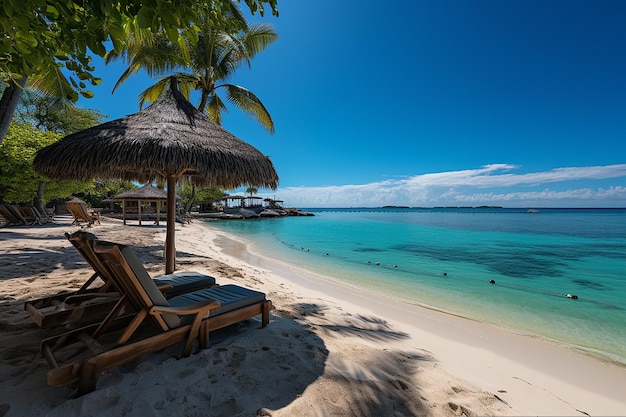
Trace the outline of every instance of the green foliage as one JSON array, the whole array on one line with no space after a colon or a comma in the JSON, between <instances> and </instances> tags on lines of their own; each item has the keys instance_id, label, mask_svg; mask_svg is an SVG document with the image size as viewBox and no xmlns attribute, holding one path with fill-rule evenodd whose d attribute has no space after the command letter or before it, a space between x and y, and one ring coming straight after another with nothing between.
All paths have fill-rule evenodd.
<instances>
[{"instance_id":1,"label":"green foliage","mask_svg":"<svg viewBox=\"0 0 626 417\"><path fill-rule=\"evenodd\" d=\"M123 192L137 188L137 186L131 182L119 180L102 180L98 179L90 182L89 187L86 187L83 192L78 193L74 193L74 195L84 200L89 207L103 207L107 204L102 202L104 200L112 197Z\"/></svg>"},{"instance_id":2,"label":"green foliage","mask_svg":"<svg viewBox=\"0 0 626 417\"><path fill-rule=\"evenodd\" d=\"M151 76L166 75L140 94L140 108L146 102L152 102L167 91L171 78L176 78L179 91L188 98L192 89L201 92L198 108L206 114L214 123L221 124L222 114L226 110L226 101L248 114L256 120L272 134L274 130L274 123L268 111L258 97L244 87L223 82L228 79L243 65L250 66L251 59L279 38L272 25L264 24L248 25L243 17L233 14L218 26L215 26L210 18L198 17L197 33L192 37L185 33L181 34L177 42L173 42L164 34L146 38L131 36L127 39L127 49L121 53L111 52L107 57L107 61L123 58L129 65L116 84L114 90L130 76L143 69ZM223 90L226 97L225 101L216 93Z\"/></svg>"},{"instance_id":3,"label":"green foliage","mask_svg":"<svg viewBox=\"0 0 626 417\"><path fill-rule=\"evenodd\" d=\"M224 195L224 190L219 187L194 187L186 182L181 182L177 190L177 195L182 198L182 203L184 207L189 207L193 204L212 204L217 201L221 200Z\"/></svg>"},{"instance_id":4,"label":"green foliage","mask_svg":"<svg viewBox=\"0 0 626 417\"><path fill-rule=\"evenodd\" d=\"M13 122L10 127L4 140L0 146L0 199L10 202L31 204L38 191L39 183L46 180L34 172L32 164L36 151L59 140L62 135L52 132L42 132L29 123ZM56 197L64 197L70 195L75 191L80 190L86 186L82 183L74 181L48 181L42 198L46 201Z\"/></svg>"},{"instance_id":5,"label":"green foliage","mask_svg":"<svg viewBox=\"0 0 626 417\"><path fill-rule=\"evenodd\" d=\"M93 95L88 89L88 84L97 85L101 80L93 75L94 68L91 64L91 54L105 56L108 41L116 52L124 50L127 34L134 34L140 37L150 33L166 33L171 42L177 42L179 34L184 33L193 39L194 27L198 15L210 16L214 25L219 25L225 15L229 15L236 6L231 0L116 0L89 1L79 0L2 0L0 24L3 34L0 38L0 74L5 82L47 74L63 67L70 72L69 87L65 92L66 98L76 101L79 93L87 98ZM252 13L259 11L263 16L265 3L270 6L274 15L278 15L277 0L244 0Z\"/></svg>"},{"instance_id":6,"label":"green foliage","mask_svg":"<svg viewBox=\"0 0 626 417\"><path fill-rule=\"evenodd\" d=\"M77 107L60 99L43 94L36 90L26 88L21 98L20 103L15 113L16 120L24 122L29 122L35 125L40 130L69 134L86 129L101 123L106 116L97 110Z\"/></svg>"}]
</instances>

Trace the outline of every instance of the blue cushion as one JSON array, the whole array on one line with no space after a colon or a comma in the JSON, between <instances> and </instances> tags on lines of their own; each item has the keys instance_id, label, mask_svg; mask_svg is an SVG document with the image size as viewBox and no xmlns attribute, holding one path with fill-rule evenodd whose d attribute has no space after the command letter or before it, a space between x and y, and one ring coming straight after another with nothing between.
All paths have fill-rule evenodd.
<instances>
[{"instance_id":1,"label":"blue cushion","mask_svg":"<svg viewBox=\"0 0 626 417\"><path fill-rule=\"evenodd\" d=\"M209 288L174 297L168 300L172 307L189 305L201 302L207 299L214 299L220 302L221 306L217 309L211 311L209 317L213 317L222 314L244 307L262 302L266 299L265 294L257 291L231 284Z\"/></svg>"},{"instance_id":2,"label":"blue cushion","mask_svg":"<svg viewBox=\"0 0 626 417\"><path fill-rule=\"evenodd\" d=\"M171 285L172 289L165 292L180 293L185 293L215 285L216 281L214 277L191 271L183 271L181 272L175 272L171 274L163 275L154 278L153 281L159 286L163 284Z\"/></svg>"}]
</instances>

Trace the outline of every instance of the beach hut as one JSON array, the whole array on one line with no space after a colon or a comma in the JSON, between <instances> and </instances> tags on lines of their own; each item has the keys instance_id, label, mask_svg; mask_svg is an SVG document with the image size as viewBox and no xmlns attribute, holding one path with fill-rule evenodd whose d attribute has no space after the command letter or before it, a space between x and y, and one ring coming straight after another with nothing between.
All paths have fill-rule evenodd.
<instances>
[{"instance_id":1,"label":"beach hut","mask_svg":"<svg viewBox=\"0 0 626 417\"><path fill-rule=\"evenodd\" d=\"M132 218L137 217L140 226L142 223L142 214L156 214L156 225L160 224L161 211L162 207L167 205L167 192L163 190L150 185L145 186L118 194L111 199L113 201L120 201L122 204L122 216L125 226L127 218ZM180 196L176 196L177 201L181 200ZM152 210L152 204L156 207Z\"/></svg>"},{"instance_id":2,"label":"beach hut","mask_svg":"<svg viewBox=\"0 0 626 417\"><path fill-rule=\"evenodd\" d=\"M278 175L270 159L258 150L211 121L184 98L177 88L176 79L172 78L171 88L166 94L140 112L72 134L38 151L33 164L37 173L52 179L73 179L86 181L95 178L116 178L144 183L150 183L165 180L167 187L167 226L165 246L165 268L167 274L175 271L175 189L178 178L188 177L193 184L219 186L230 190L245 186L256 186L275 189L278 183Z\"/></svg>"}]
</instances>

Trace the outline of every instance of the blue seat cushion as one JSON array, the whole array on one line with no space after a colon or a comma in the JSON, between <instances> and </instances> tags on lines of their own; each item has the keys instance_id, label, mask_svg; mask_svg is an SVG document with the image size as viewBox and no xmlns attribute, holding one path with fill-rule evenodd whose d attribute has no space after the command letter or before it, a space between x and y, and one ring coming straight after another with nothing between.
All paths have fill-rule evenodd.
<instances>
[{"instance_id":1,"label":"blue seat cushion","mask_svg":"<svg viewBox=\"0 0 626 417\"><path fill-rule=\"evenodd\" d=\"M214 299L220 302L220 308L211 311L209 317L213 317L244 307L265 301L266 297L264 293L235 285L229 284L221 286L213 287L174 297L168 300L171 307L183 306L197 303L209 299Z\"/></svg>"},{"instance_id":2,"label":"blue seat cushion","mask_svg":"<svg viewBox=\"0 0 626 417\"><path fill-rule=\"evenodd\" d=\"M181 272L175 272L171 274L163 275L154 278L153 281L159 286L163 284L171 285L172 289L165 292L180 293L186 293L215 285L216 281L214 277L191 271L183 271Z\"/></svg>"}]
</instances>

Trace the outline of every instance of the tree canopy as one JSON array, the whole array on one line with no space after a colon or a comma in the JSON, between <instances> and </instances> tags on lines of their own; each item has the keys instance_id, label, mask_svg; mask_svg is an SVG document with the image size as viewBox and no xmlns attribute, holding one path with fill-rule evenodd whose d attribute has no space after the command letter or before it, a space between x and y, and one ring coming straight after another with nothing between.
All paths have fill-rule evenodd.
<instances>
[{"instance_id":1,"label":"tree canopy","mask_svg":"<svg viewBox=\"0 0 626 417\"><path fill-rule=\"evenodd\" d=\"M130 33L140 37L146 34L165 33L170 41L177 42L181 33L193 38L196 29L194 22L198 15L207 15L214 26L220 27L237 6L234 0L115 0L90 1L76 0L3 0L0 24L3 34L0 38L0 76L6 88L0 101L0 144L7 130L22 89L28 81L29 86L55 92L62 98L76 102L80 94L88 98L94 96L87 86L100 84L101 80L94 75L95 67L90 63L93 55L104 57L108 47L118 52L124 50L127 37ZM264 15L265 5L269 5L273 15L278 16L277 0L244 0L252 13ZM69 78L64 75L63 69L67 70Z\"/></svg>"},{"instance_id":2,"label":"tree canopy","mask_svg":"<svg viewBox=\"0 0 626 417\"><path fill-rule=\"evenodd\" d=\"M60 133L67 135L96 125L102 122L107 116L94 109L79 108L58 98L46 95L36 90L26 88L24 91L15 113L15 121L29 122L35 125L39 130Z\"/></svg>"},{"instance_id":3,"label":"tree canopy","mask_svg":"<svg viewBox=\"0 0 626 417\"><path fill-rule=\"evenodd\" d=\"M3 11L0 15L0 22L4 35L0 40L0 72L6 80L34 76L52 64L63 66L75 76L70 78L73 89L88 97L85 80L93 84L100 82L92 73L94 69L90 63L90 54L104 56L107 51L106 43L110 41L114 50L119 51L123 50L128 33L164 32L172 42L176 42L180 32L193 32L195 19L199 11L211 17L214 25L220 25L220 19L236 5L230 0L105 0L101 1L63 0L3 0L2 5ZM270 6L273 15L278 15L277 0L244 0L251 12L264 14L266 4Z\"/></svg>"},{"instance_id":4,"label":"tree canopy","mask_svg":"<svg viewBox=\"0 0 626 417\"><path fill-rule=\"evenodd\" d=\"M98 111L93 109L79 108L33 90L26 89L21 99L5 140L0 145L0 199L12 202L38 205L57 198L64 198L73 194L83 197L88 203L98 205L102 199L134 187L131 183L119 181L92 181L88 182L66 181L50 181L35 173L32 164L36 151L59 140L63 136L101 123L104 116Z\"/></svg>"},{"instance_id":5,"label":"tree canopy","mask_svg":"<svg viewBox=\"0 0 626 417\"><path fill-rule=\"evenodd\" d=\"M0 198L5 201L31 204L38 191L39 184L43 179L33 170L32 163L36 151L59 140L62 135L57 133L41 131L29 123L13 122L10 127L0 148ZM71 195L75 191L83 189L86 184L73 181L49 181L45 189L43 199L48 200L55 197Z\"/></svg>"}]
</instances>

